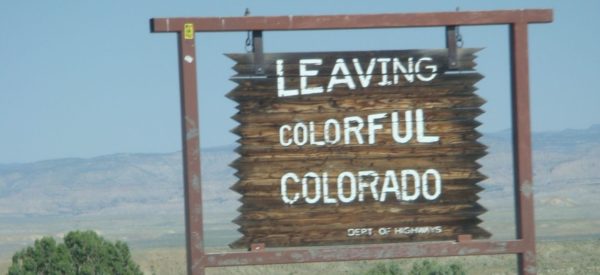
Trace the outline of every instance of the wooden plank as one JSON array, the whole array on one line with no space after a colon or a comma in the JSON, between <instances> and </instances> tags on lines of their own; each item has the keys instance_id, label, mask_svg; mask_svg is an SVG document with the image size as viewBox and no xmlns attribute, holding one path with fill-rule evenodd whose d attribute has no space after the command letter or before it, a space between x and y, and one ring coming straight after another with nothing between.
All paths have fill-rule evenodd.
<instances>
[{"instance_id":1,"label":"wooden plank","mask_svg":"<svg viewBox=\"0 0 600 275\"><path fill-rule=\"evenodd\" d=\"M387 61L386 63L378 62L376 57L368 58L357 58L355 64L355 57L339 58L335 56L329 56L324 59L316 57L323 62L321 65L310 64L308 65L300 65L300 60L285 60L285 62L277 66L276 59L262 63L237 63L231 68L237 73L233 78L255 75L258 67L262 69L260 76L271 77L286 76L300 76L300 69L313 71L321 75L331 75L335 67L343 66L348 69L348 75L355 76L366 76L370 75L395 74L409 77L418 74L426 75L430 72L423 69L425 68L420 68L419 72L416 72L413 64L419 61L420 57L400 57L391 55L387 58L397 58L403 68L401 69L391 61ZM427 61L420 62L424 66L436 65L436 73L442 74L449 70L447 57L443 57L439 56L427 56L434 61ZM477 64L474 61L475 56L461 56L457 58L458 65L456 69L465 72L472 71ZM385 72L381 72L383 67L386 67Z\"/></svg>"},{"instance_id":2,"label":"wooden plank","mask_svg":"<svg viewBox=\"0 0 600 275\"><path fill-rule=\"evenodd\" d=\"M281 178L286 173L291 172L292 168L289 168L283 171L256 172L252 171L244 172L236 172L235 175L241 179L239 180L246 180L243 184L260 186L262 185L279 186ZM361 170L364 171L374 171L378 172L380 179L384 179L386 168L378 167L361 168L351 167L336 167L335 169L324 171L320 168L316 167L308 171L299 170L293 171L299 178L303 177L305 173L312 172L322 175L321 172L327 172L328 175L327 179L329 183L337 183L337 178L340 173L345 171L352 172L355 177L357 177L356 173ZM463 179L475 179L486 178L477 169L471 168L457 168L435 167L444 181L448 180ZM400 167L392 166L387 168L392 168L386 170L391 170L395 169L396 177L400 178L401 169L411 169L414 167ZM416 170L420 173L422 173L427 169L432 167L424 167Z\"/></svg>"},{"instance_id":3,"label":"wooden plank","mask_svg":"<svg viewBox=\"0 0 600 275\"><path fill-rule=\"evenodd\" d=\"M415 134L409 141L400 143L394 139L391 133L378 133L374 138L375 144L369 144L369 135L359 135L362 139L362 144L358 142L355 135L351 135L348 144L344 140L344 136L337 140L331 141L336 143L325 143L322 135L314 135L314 144L309 136L305 144L299 142L297 146L292 136L286 136L284 139L287 146L282 145L278 135L262 134L267 136L250 137L239 141L240 145L244 146L243 156L248 157L262 156L277 151L283 155L286 154L294 155L298 150L316 148L322 148L321 158L325 158L329 156L343 155L348 152L339 152L339 149L349 148L348 153L354 153L362 151L366 153L365 157L378 156L386 152L380 152L392 147L398 147L411 148L415 153L414 157L427 156L431 155L427 151L435 150L437 146L444 148L452 146L458 150L467 150L474 149L469 147L478 147L479 143L477 141L481 134L466 131L462 132L453 132L445 133L444 132L427 132L427 136L436 136L440 138L437 142L423 143L419 142ZM273 143L274 145L268 148L264 148L264 143ZM369 147L375 148L369 151ZM338 153L332 152L338 149Z\"/></svg>"},{"instance_id":4,"label":"wooden plank","mask_svg":"<svg viewBox=\"0 0 600 275\"><path fill-rule=\"evenodd\" d=\"M369 118L370 114L361 112L339 118L339 115L325 119L314 118L308 115L299 115L292 118L286 122L271 122L253 123L251 122L243 123L229 131L235 134L250 138L257 137L277 137L274 142L278 143L280 134L287 138L291 138L294 133L300 139L313 135L323 140L324 132L327 131L330 140L334 140L337 134L343 139L346 125L350 128L348 132L354 140L357 131L364 139L369 133ZM423 126L422 135L429 135L434 134L440 136L449 136L443 133L455 133L475 136L478 134L474 129L482 124L473 118L463 117L456 118L452 117L445 118L437 116L438 120L429 120L429 115L425 113L424 120L419 121L415 121L414 116L414 112L410 112L411 120L407 122L405 118L405 112L398 112L394 111L388 112L382 110L379 117L374 116L374 124L383 126L375 132L376 136L387 136L392 137L393 130L396 129L395 133L402 137L409 133L416 139L417 133L417 127ZM398 121L393 123L392 119L395 115Z\"/></svg>"},{"instance_id":5,"label":"wooden plank","mask_svg":"<svg viewBox=\"0 0 600 275\"><path fill-rule=\"evenodd\" d=\"M310 117L299 117L295 115L293 116L287 113L266 114L264 113L237 113L230 118L240 123L240 126L245 126L251 123L253 125L277 124L282 125L296 122L312 120L319 124L324 124L325 121L329 119L335 119L341 122L348 115L337 111L324 111L320 112L315 112L310 114ZM434 121L446 121L470 119L474 119L485 112L479 108L465 108L461 109L443 108L437 108L435 109L424 109L427 122ZM399 112L398 119L399 122L406 122L405 110L400 110L394 106L391 108L382 108L380 112L390 113L395 112Z\"/></svg>"},{"instance_id":6,"label":"wooden plank","mask_svg":"<svg viewBox=\"0 0 600 275\"><path fill-rule=\"evenodd\" d=\"M336 153L341 148L332 146L319 148L315 147L300 149L292 149L288 150L273 148L265 148L262 146L255 146L251 149L247 148L243 149L241 147L235 150L243 157L244 161L253 161L270 164L267 162L308 160L321 159L331 160L348 158L351 159L361 158L368 159L375 159L379 158L392 160L396 158L409 157L413 159L428 158L439 156L448 157L472 157L478 159L486 155L487 146L478 143L474 143L468 146L454 144L440 145L442 150L436 149L426 145L415 148L415 146L400 147L396 145L388 146L383 146L374 150L370 150L368 145L348 146L349 150Z\"/></svg>"},{"instance_id":7,"label":"wooden plank","mask_svg":"<svg viewBox=\"0 0 600 275\"><path fill-rule=\"evenodd\" d=\"M280 181L273 179L269 179L272 181L266 181L259 179L240 179L237 183L231 186L231 189L235 190L242 194L247 192L252 191L260 192L266 190L272 190L276 189L279 190ZM457 177L452 179L444 178L443 181L443 186L448 190L469 190L474 189L478 192L483 189L476 184L488 178L484 175L480 173L477 175L470 175L469 177L463 178ZM336 182L335 179L331 182Z\"/></svg>"},{"instance_id":8,"label":"wooden plank","mask_svg":"<svg viewBox=\"0 0 600 275\"><path fill-rule=\"evenodd\" d=\"M283 228L290 227L296 227L301 230L304 227L312 227L317 226L328 227L332 229L349 228L361 226L383 226L386 224L393 223L397 225L436 225L452 223L457 223L463 221L480 221L477 216L483 214L487 210L471 211L466 209L454 215L446 213L436 213L416 215L373 214L361 213L355 215L347 214L330 214L317 216L290 215L290 218L285 218L285 212L278 216L272 215L267 217L260 216L255 213L243 213L237 218L233 222L242 226L241 233L246 233L245 228L251 228L274 233Z\"/></svg>"},{"instance_id":9,"label":"wooden plank","mask_svg":"<svg viewBox=\"0 0 600 275\"><path fill-rule=\"evenodd\" d=\"M270 114L261 113L245 114L239 113L231 117L240 122L240 127L260 127L273 126L278 128L284 125L292 125L299 122L310 123L320 127L315 128L321 130L326 123L332 124L326 120L334 120L342 127L344 123L344 119L351 116L359 116L364 122L368 122L368 117L374 113L368 112L354 112L349 114L340 112L335 109L331 111L322 109L311 113L290 115L286 113ZM446 122L474 120L484 112L479 108L454 109L450 108L421 109L424 119L426 125L432 122ZM376 122L387 125L392 123L391 118L395 116L397 119L399 128L404 130L407 121L411 121L412 128L416 127L416 110L419 106L415 109L401 110L393 106L384 106L376 112L385 114L385 118L377 118ZM329 125L333 130L334 125ZM409 111L409 117L406 116Z\"/></svg>"},{"instance_id":10,"label":"wooden plank","mask_svg":"<svg viewBox=\"0 0 600 275\"><path fill-rule=\"evenodd\" d=\"M280 147L267 145L245 146L239 147L234 151L244 157L255 157L268 158L274 161L283 159L298 158L315 158L330 155L345 155L350 158L353 157L371 157L380 156L383 158L397 156L425 157L434 156L450 156L480 154L485 154L487 146L479 143L474 143L464 147L464 144L448 144L444 145L428 144L423 144L408 146L389 145L387 146L379 146L375 149L369 149L374 147L367 144L359 145L345 145L341 151L339 146L329 146L317 147L313 146L307 147Z\"/></svg>"},{"instance_id":11,"label":"wooden plank","mask_svg":"<svg viewBox=\"0 0 600 275\"><path fill-rule=\"evenodd\" d=\"M442 234L402 234L387 236L373 237L369 236L355 237L350 238L346 236L348 232L334 231L323 234L306 232L298 234L280 234L260 235L252 237L243 237L231 244L230 247L235 248L247 248L252 243L264 243L266 247L308 246L332 245L347 244L371 244L393 242L407 242L424 241L447 240L455 239L457 235L470 234L475 239L489 238L491 234L478 226L468 225L458 225L445 227L444 226Z\"/></svg>"},{"instance_id":12,"label":"wooden plank","mask_svg":"<svg viewBox=\"0 0 600 275\"><path fill-rule=\"evenodd\" d=\"M360 158L348 158L342 151L340 154L326 155L315 158L294 158L273 160L269 158L251 157L247 157L239 158L233 161L230 166L237 169L251 169L288 168L293 167L300 170L307 169L313 167L319 167L319 169L326 169L332 167L388 167L392 166L401 167L449 167L460 166L464 163L468 167L480 167L475 163L483 154L459 155L452 157L435 155L426 157L410 157L395 155L391 155L387 157L381 157L380 155L372 156L367 156Z\"/></svg>"},{"instance_id":13,"label":"wooden plank","mask_svg":"<svg viewBox=\"0 0 600 275\"><path fill-rule=\"evenodd\" d=\"M273 186L269 189L263 188L263 190L249 189L239 200L243 205L240 209L241 212L248 212L269 209L278 205L287 207L288 205L282 200L280 186ZM352 203L341 203L338 197L339 193L335 184L329 186L330 190L328 194L328 198L335 199L340 205L349 206L353 206L367 204L388 207L392 207L409 202L402 200L398 200L393 192L386 192L385 201L381 202L381 182L372 193L370 186L356 191L357 196L361 198ZM421 203L425 202L433 204L435 203L446 204L462 204L476 202L479 198L478 193L481 189L478 185L472 185L470 189L465 188L457 189L448 188L442 184L441 196L431 201L426 200L422 197L409 203ZM300 197L293 205L295 207L313 205ZM302 194L302 186L294 186L294 188L288 188L287 193L292 194L297 193ZM321 187L318 195L320 199L314 205L320 205L325 207L329 204L323 202L323 192ZM307 193L309 198L316 198L314 186L310 186ZM346 197L352 196L348 187L342 194ZM408 190L409 194L414 194L414 187L410 186ZM433 185L431 192L435 192Z\"/></svg>"},{"instance_id":14,"label":"wooden plank","mask_svg":"<svg viewBox=\"0 0 600 275\"><path fill-rule=\"evenodd\" d=\"M383 75L374 75L370 81L368 87L363 87L358 77L352 75L353 88L345 84L338 84L331 87L331 91L327 92L328 85L331 80L330 76L315 76L307 79L307 87L323 87L323 92L305 95L305 98L317 98L321 96L329 96L337 94L343 95L352 92L356 93L361 92L374 91L371 93L380 93L394 91L401 94L403 90L410 87L429 88L456 88L472 86L484 77L480 73L453 73L439 74L432 80L427 82L419 81L408 82L403 77L399 77L398 82L394 84L394 77L390 75L387 80L388 85L382 86L378 84L383 81ZM257 98L284 98L295 98L300 96L279 97L277 92L278 88L277 77L255 77L251 78L235 77L230 80L240 85L233 89L227 96L230 98L244 99L244 92L254 92L250 94ZM299 89L301 77L290 76L285 78L284 89Z\"/></svg>"},{"instance_id":15,"label":"wooden plank","mask_svg":"<svg viewBox=\"0 0 600 275\"><path fill-rule=\"evenodd\" d=\"M334 148L341 149L346 147L355 145L360 146L366 151L368 147L373 147L372 153L383 150L383 148L394 146L401 147L413 147L413 149L422 151L418 153L424 153L429 150L435 150L436 146L454 145L466 147L473 145L478 146L476 141L479 137L479 134L466 131L462 132L448 133L443 137L444 132L427 132L427 136L439 136L439 141L430 143L422 143L418 141L415 134L409 142L400 143L393 139L391 133L377 133L374 144L369 144L369 139L368 135L361 135L363 144L358 144L355 135L351 135L350 143L346 144L343 137L337 142L333 144L322 144L324 139L322 135L317 134L315 138L315 144L312 144L309 137L304 145L295 145L291 136L285 138L292 144L288 146L280 145L279 135L271 135L271 133L266 133L262 136L245 138L239 142L242 146L253 148L269 142L277 145L271 146L271 150L276 150L281 149L283 155L288 147L287 152L294 153L295 149L307 149L312 147L321 148L328 150L327 148ZM252 157L252 154L245 154L244 157ZM322 159L329 155L321 155ZM375 146L380 146L380 148L375 148Z\"/></svg>"},{"instance_id":16,"label":"wooden plank","mask_svg":"<svg viewBox=\"0 0 600 275\"><path fill-rule=\"evenodd\" d=\"M264 193L274 193L274 195L280 195L280 181L271 181L269 185L268 183L262 184L255 184L256 181L247 182L247 179L241 179L229 188L243 195L245 194ZM476 184L488 178L483 175L479 177L475 177L452 179L443 179L443 184L444 192L461 191L473 192L477 193L483 190L483 188ZM289 187L289 192L293 191L293 187ZM332 193L336 189L332 188Z\"/></svg>"},{"instance_id":17,"label":"wooden plank","mask_svg":"<svg viewBox=\"0 0 600 275\"><path fill-rule=\"evenodd\" d=\"M384 108L392 109L402 111L404 110L442 108L478 108L487 102L478 96L452 96L427 99L404 99L384 98L376 100L370 99L340 99L340 101L316 102L280 102L276 103L265 101L250 101L245 104L240 104L237 109L243 113L287 113L291 115L331 110L346 113L349 115L356 115L360 113L368 113L376 112Z\"/></svg>"},{"instance_id":18,"label":"wooden plank","mask_svg":"<svg viewBox=\"0 0 600 275\"><path fill-rule=\"evenodd\" d=\"M467 223L475 225L482 221L475 216L482 213L478 212L468 216L451 216L443 214L435 215L408 216L390 215L384 216L375 214L370 216L360 215L360 217L366 217L366 220L361 220L353 219L352 216L343 216L338 218L332 217L323 218L315 217L299 220L286 219L280 220L267 219L259 220L246 220L242 218L235 222L244 226L239 232L246 235L255 234L268 234L275 231L280 234L293 233L299 233L303 231L310 231L314 232L323 231L339 231L343 232L350 228L356 228L367 227L376 228L390 225L401 226L410 226L421 225L425 226L448 225Z\"/></svg>"},{"instance_id":19,"label":"wooden plank","mask_svg":"<svg viewBox=\"0 0 600 275\"><path fill-rule=\"evenodd\" d=\"M403 59L410 57L417 59L423 57L428 56L436 60L446 59L448 54L447 49L423 49L401 50L358 51L319 52L292 52L270 53L263 53L264 63L274 63L278 59L282 59L295 63L301 59L313 59L318 58L323 59L324 64L335 62L339 58L357 58L363 61L363 63L367 63L369 59L381 57L395 57ZM254 54L250 53L229 53L224 55L234 60L236 64L254 64ZM475 53L481 51L483 48L459 48L457 51L457 56L475 58Z\"/></svg>"},{"instance_id":20,"label":"wooden plank","mask_svg":"<svg viewBox=\"0 0 600 275\"><path fill-rule=\"evenodd\" d=\"M480 126L480 122L470 119L426 122L422 135L439 137L436 142L425 142L419 141L415 122L413 122L410 132L406 131L406 123L400 121L394 125L386 119L382 119L375 122L382 127L370 134L366 118L362 119L363 126L357 131L350 130L344 131L344 122L338 123L339 131L333 126L326 126L329 134L325 135L325 126L319 122L303 122L280 125L274 124L254 124L241 125L231 130L234 134L245 137L239 144L248 145L273 144L274 147L282 146L286 147L333 146L337 145L368 144L372 147L383 145L394 144L398 146L417 145L427 145L433 143L437 145L461 143L472 143L482 135L472 129ZM348 125L352 127L358 127L354 120ZM408 137L406 133L410 133L410 139L405 141L400 138ZM394 138L394 134L398 135L399 141ZM398 131L394 131L394 127L398 127ZM373 140L371 144L370 138L372 134Z\"/></svg>"},{"instance_id":21,"label":"wooden plank","mask_svg":"<svg viewBox=\"0 0 600 275\"><path fill-rule=\"evenodd\" d=\"M476 202L462 203L418 202L420 203L408 202L392 204L382 204L372 203L338 204L320 205L313 204L280 206L274 209L265 210L257 209L240 208L240 215L233 221L239 224L251 221L274 221L285 220L292 224L309 221L313 224L325 224L344 219L352 219L356 222L364 223L370 220L374 217L386 217L395 221L403 216L413 220L432 215L436 217L449 217L460 218L464 216L475 217L488 211Z\"/></svg>"},{"instance_id":22,"label":"wooden plank","mask_svg":"<svg viewBox=\"0 0 600 275\"><path fill-rule=\"evenodd\" d=\"M253 86L251 85L247 86L239 85L233 88L226 96L232 100L242 102L250 100L268 99L271 98L281 102L301 100L326 100L342 98L351 98L355 97L364 98L379 98L382 96L394 98L394 97L411 98L425 97L427 98L450 95L468 95L477 90L474 85L484 77L479 74L468 74L464 75L451 74L438 77L446 79L448 81L430 83L427 85L397 86L393 85L387 86L379 86L375 85L371 87L366 91L355 89L349 89L343 86L336 86L335 92L326 92L319 94L301 94L297 96L283 97L278 97L276 87ZM269 83L269 79L261 81ZM276 85L272 81L271 85Z\"/></svg>"},{"instance_id":23,"label":"wooden plank","mask_svg":"<svg viewBox=\"0 0 600 275\"><path fill-rule=\"evenodd\" d=\"M332 160L324 158L319 160L305 160L301 161L297 160L293 161L261 163L241 162L231 166L238 169L238 175L260 174L267 175L271 171L288 171L293 169L295 171L327 171L334 173L340 171L367 170L378 169L380 174L387 170L399 169L401 168L422 169L435 168L439 170L462 169L471 169L475 170L481 167L473 158L464 158L446 159L434 161L425 158L415 159L398 157L394 159L338 159ZM386 175L381 174L382 177Z\"/></svg>"}]
</instances>

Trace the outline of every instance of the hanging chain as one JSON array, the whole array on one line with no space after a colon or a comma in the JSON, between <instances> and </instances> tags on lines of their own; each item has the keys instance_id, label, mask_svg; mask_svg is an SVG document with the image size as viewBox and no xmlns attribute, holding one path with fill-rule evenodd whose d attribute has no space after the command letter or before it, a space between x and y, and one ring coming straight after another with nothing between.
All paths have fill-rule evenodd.
<instances>
[{"instance_id":1,"label":"hanging chain","mask_svg":"<svg viewBox=\"0 0 600 275\"><path fill-rule=\"evenodd\" d=\"M458 25L456 28L456 43L458 48L462 48L464 44L463 38L461 34L460 33L460 28ZM456 7L456 12L457 12L461 9L458 7Z\"/></svg>"},{"instance_id":2,"label":"hanging chain","mask_svg":"<svg viewBox=\"0 0 600 275\"><path fill-rule=\"evenodd\" d=\"M252 39L251 32L252 31L247 31L247 36L245 42L245 49L248 53L253 51ZM249 16L250 14L250 10L247 8L246 7L244 14L244 16Z\"/></svg>"}]
</instances>

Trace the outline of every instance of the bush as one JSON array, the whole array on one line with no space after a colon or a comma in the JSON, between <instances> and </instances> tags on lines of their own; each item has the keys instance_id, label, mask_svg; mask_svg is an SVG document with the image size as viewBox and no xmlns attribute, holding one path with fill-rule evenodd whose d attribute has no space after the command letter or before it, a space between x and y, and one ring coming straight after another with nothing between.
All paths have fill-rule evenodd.
<instances>
[{"instance_id":1,"label":"bush","mask_svg":"<svg viewBox=\"0 0 600 275\"><path fill-rule=\"evenodd\" d=\"M92 231L74 231L67 234L64 239L64 243L57 244L53 238L47 236L35 241L34 245L15 253L12 259L12 264L9 269L8 275L33 274L72 274L81 275L104 274L142 274L138 266L131 258L130 252L126 243L118 241L114 244L102 238Z\"/></svg>"},{"instance_id":2,"label":"bush","mask_svg":"<svg viewBox=\"0 0 600 275\"><path fill-rule=\"evenodd\" d=\"M466 275L466 273L460 264L441 265L435 262L427 260L423 260L425 261L419 262L414 264L409 274L412 275Z\"/></svg>"},{"instance_id":3,"label":"bush","mask_svg":"<svg viewBox=\"0 0 600 275\"><path fill-rule=\"evenodd\" d=\"M390 263L388 264L380 263L375 266L376 267L369 269L365 275L403 275L404 273L396 264Z\"/></svg>"},{"instance_id":4,"label":"bush","mask_svg":"<svg viewBox=\"0 0 600 275\"><path fill-rule=\"evenodd\" d=\"M426 260L413 264L412 268L408 274L413 275L466 275L466 272L460 264L441 265L435 262ZM379 263L374 267L368 270L364 275L401 275L405 274L400 268L397 264L391 263L383 264L385 263Z\"/></svg>"}]
</instances>

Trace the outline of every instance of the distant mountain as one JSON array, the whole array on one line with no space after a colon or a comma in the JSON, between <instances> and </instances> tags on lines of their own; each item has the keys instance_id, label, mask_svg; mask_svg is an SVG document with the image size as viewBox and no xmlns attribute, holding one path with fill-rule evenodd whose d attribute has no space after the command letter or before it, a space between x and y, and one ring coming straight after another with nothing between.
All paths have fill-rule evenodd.
<instances>
[{"instance_id":1,"label":"distant mountain","mask_svg":"<svg viewBox=\"0 0 600 275\"><path fill-rule=\"evenodd\" d=\"M182 193L179 186L181 170L179 154L124 154L105 156L88 159L65 159L51 160L6 167L0 167L0 214L44 215L49 214L78 214L93 211L100 211L121 206L130 203L160 203L179 198Z\"/></svg>"},{"instance_id":2,"label":"distant mountain","mask_svg":"<svg viewBox=\"0 0 600 275\"><path fill-rule=\"evenodd\" d=\"M541 197L558 192L568 187L571 191L563 194L565 196L573 194L572 190L576 190L575 186L580 186L600 184L600 125L594 125L588 129L578 130L571 129L560 131L533 133L532 138L533 151L534 183L536 194ZM480 140L489 147L489 155L480 161L484 173L490 177L483 185L491 185L512 182L512 139L510 129L499 132L484 135ZM588 198L589 194L581 194L585 197L573 198L579 200ZM510 184L501 184L510 190Z\"/></svg>"},{"instance_id":3,"label":"distant mountain","mask_svg":"<svg viewBox=\"0 0 600 275\"><path fill-rule=\"evenodd\" d=\"M74 158L49 160L31 163L0 165L0 215L17 215L76 214L112 210L117 211L121 207L149 204L153 205L170 204L174 201L182 201L182 175L181 154L178 152L161 154L117 154L85 159ZM588 129L533 133L535 183L536 189L541 195L558 190L565 186L600 183L600 125L594 125ZM233 152L235 145L215 148L209 148L201 152L204 190L204 199L208 201L218 201L235 200L238 196L224 185L232 185L236 179L233 175L234 170L227 165L238 156ZM499 190L512 191L512 167L511 134L509 130L484 135L480 140L489 147L489 155L480 160L484 173L490 178L482 184L491 190Z\"/></svg>"},{"instance_id":4,"label":"distant mountain","mask_svg":"<svg viewBox=\"0 0 600 275\"><path fill-rule=\"evenodd\" d=\"M183 199L181 154L176 152L161 154L118 154L85 159L74 158L50 160L31 163L0 165L0 221L33 222L47 216L57 221L66 217L79 222L78 226L92 226L81 222L84 217L93 217L94 221L107 219L106 228L111 227L110 217L120 217L132 221L158 217L155 224L143 225L149 233L156 224L165 225L165 232L182 231ZM588 129L533 133L535 188L537 207L541 207L540 217L544 217L544 207L572 208L574 213L584 206L597 210L600 205L600 124ZM233 150L235 145L216 148L202 150L203 194L207 230L226 230L235 231L236 226L230 222L237 214L236 209L240 204L237 200L240 196L228 188L235 183L234 170L228 166L237 156ZM482 204L489 209L512 207L512 158L510 130L483 135L480 141L489 146L489 154L481 160L481 171L490 177L481 184L486 190L480 193ZM0 243L9 239L10 232L0 230ZM491 220L505 218L491 215ZM133 227L130 232L141 232Z\"/></svg>"},{"instance_id":5,"label":"distant mountain","mask_svg":"<svg viewBox=\"0 0 600 275\"><path fill-rule=\"evenodd\" d=\"M553 149L560 150L569 150L584 147L590 144L600 144L600 124L596 124L586 129L568 129L560 131L534 132L532 135L533 150ZM510 145L512 134L512 130L508 129L492 133L487 133L483 136L484 141L492 142L492 145Z\"/></svg>"}]
</instances>

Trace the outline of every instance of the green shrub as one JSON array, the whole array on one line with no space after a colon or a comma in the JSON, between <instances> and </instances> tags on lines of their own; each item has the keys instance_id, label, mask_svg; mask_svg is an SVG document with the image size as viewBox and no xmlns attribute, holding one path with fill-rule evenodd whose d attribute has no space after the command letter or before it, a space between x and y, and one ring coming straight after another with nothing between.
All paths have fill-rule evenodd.
<instances>
[{"instance_id":1,"label":"green shrub","mask_svg":"<svg viewBox=\"0 0 600 275\"><path fill-rule=\"evenodd\" d=\"M378 263L374 268L369 269L365 275L403 275L404 273L398 266L398 265L391 263L386 264L382 263Z\"/></svg>"},{"instance_id":2,"label":"green shrub","mask_svg":"<svg viewBox=\"0 0 600 275\"><path fill-rule=\"evenodd\" d=\"M441 265L435 262L427 260L423 260L425 261L415 263L412 268L409 274L412 275L466 275L466 273L461 265L459 264Z\"/></svg>"},{"instance_id":3,"label":"green shrub","mask_svg":"<svg viewBox=\"0 0 600 275\"><path fill-rule=\"evenodd\" d=\"M47 236L35 241L34 245L15 253L12 259L12 264L9 269L8 275L35 274L71 274L82 275L105 274L142 274L138 266L131 258L130 252L126 243L118 241L114 244L102 238L92 231L74 231L67 234L64 239L64 243L57 244L53 238Z\"/></svg>"},{"instance_id":4,"label":"green shrub","mask_svg":"<svg viewBox=\"0 0 600 275\"><path fill-rule=\"evenodd\" d=\"M408 274L413 275L467 275L461 264L440 265L436 262L425 260L423 261L414 263L411 270ZM378 263L377 265L367 271L364 275L401 275L405 274L401 268L397 264L391 263Z\"/></svg>"}]
</instances>

